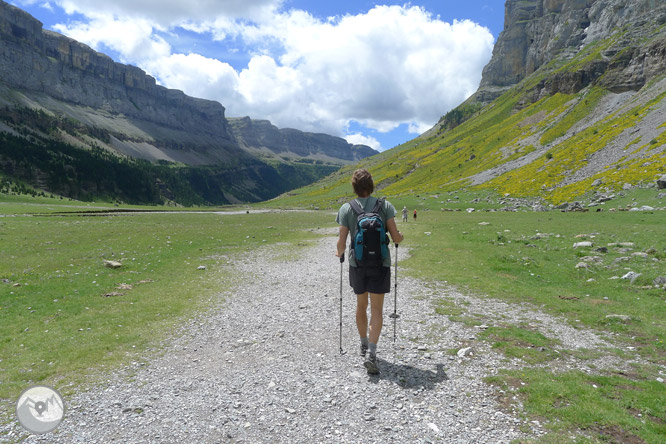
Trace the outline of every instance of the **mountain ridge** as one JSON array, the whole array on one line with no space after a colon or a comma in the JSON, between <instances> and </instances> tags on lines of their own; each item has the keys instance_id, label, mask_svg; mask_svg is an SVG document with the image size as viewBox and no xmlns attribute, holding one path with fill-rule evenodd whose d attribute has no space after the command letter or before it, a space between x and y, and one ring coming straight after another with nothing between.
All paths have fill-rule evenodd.
<instances>
[{"instance_id":1,"label":"mountain ridge","mask_svg":"<svg viewBox=\"0 0 666 444\"><path fill-rule=\"evenodd\" d=\"M291 128L278 128L268 120L262 119L253 119L247 117L231 117L227 119L231 133L238 142L240 146L252 152L273 153L283 156L300 158L307 157L315 160L330 161L334 159L340 159L351 162L376 154L376 151L365 145L351 145L343 139L331 139L331 136L323 133L314 133L304 132ZM326 152L320 148L325 142L327 146Z\"/></svg>"},{"instance_id":2,"label":"mountain ridge","mask_svg":"<svg viewBox=\"0 0 666 444\"><path fill-rule=\"evenodd\" d=\"M574 78L553 79L547 92L551 95L560 91L570 93L577 92L604 74L608 68L630 70L635 75L609 76L605 85L609 90L616 92L640 89L650 77L664 70L663 52L651 48L635 54L627 50L641 48L636 35L646 35L642 26L658 26L666 23L666 4L655 0L642 0L631 2L624 0L508 0L505 5L505 26L496 43L491 60L484 68L479 89L472 100L484 95L496 98L498 93L516 85L526 77L533 74L541 67L556 59L571 59L586 46L608 39L617 30L629 25L626 35L620 37L619 45L622 49L605 48L603 56L591 62L589 67L583 66L572 73ZM625 52L622 57L615 57L621 50Z\"/></svg>"},{"instance_id":3,"label":"mountain ridge","mask_svg":"<svg viewBox=\"0 0 666 444\"><path fill-rule=\"evenodd\" d=\"M26 12L0 0L0 107L4 107L5 120L0 123L0 131L21 136L27 131L42 141L51 138L88 150L98 147L120 157L195 167L213 167L219 180L224 175L231 176L223 181L226 188L216 195L228 197L211 203L225 203L262 200L303 184L303 179L314 180L338 167L377 153L369 147L352 145L342 138L287 129L273 131L281 138L267 137L263 146L253 146L244 139L237 139L232 132L223 105L215 101L191 97L178 90L169 89L160 85L140 68L115 62L108 56L70 38L42 28L42 23ZM20 121L19 116L30 116L22 109L42 111L49 116L52 127L41 130L30 127L34 120ZM243 181L249 188L231 190L228 185L238 171L255 171ZM281 184L273 186L271 181L255 180L257 168ZM282 177L293 162L299 163L295 167L304 173ZM10 157L16 153L6 153L3 164L16 164ZM19 179L30 181L29 174ZM295 182L291 182L294 176L301 177Z\"/></svg>"},{"instance_id":4,"label":"mountain ridge","mask_svg":"<svg viewBox=\"0 0 666 444\"><path fill-rule=\"evenodd\" d=\"M666 169L666 3L646 0L507 0L505 26L496 43L491 60L485 68L479 90L460 105L443 116L435 126L417 138L357 164L371 170L381 192L392 196L409 196L466 190L495 195L499 201L508 196L528 199L555 206L582 198L592 205L624 188L661 186ZM282 198L284 202L300 202L333 207L349 195L348 179L351 169L343 169L315 185L291 192Z\"/></svg>"}]
</instances>

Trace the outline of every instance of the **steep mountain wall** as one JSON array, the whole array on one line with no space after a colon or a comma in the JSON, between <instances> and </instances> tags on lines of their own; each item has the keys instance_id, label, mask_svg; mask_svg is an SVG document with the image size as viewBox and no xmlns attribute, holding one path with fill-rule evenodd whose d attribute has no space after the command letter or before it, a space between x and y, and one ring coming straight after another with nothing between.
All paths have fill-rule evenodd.
<instances>
[{"instance_id":1,"label":"steep mountain wall","mask_svg":"<svg viewBox=\"0 0 666 444\"><path fill-rule=\"evenodd\" d=\"M275 157L284 152L289 152L295 157L319 157L331 163L342 164L375 154L371 148L353 146L340 138L319 134L306 133L296 130L278 130L267 122L250 126L250 130L256 128L260 134L252 135L246 130L232 134L225 116L225 108L218 102L190 97L179 91L157 85L155 79L139 68L114 62L111 58L65 36L41 28L43 24L27 13L0 0L0 106L18 106L41 109L111 132L112 138L107 147L125 155L150 160L168 160L193 165L219 164L240 159L251 159L258 153ZM266 125L276 129L267 137L263 129Z\"/></svg>"},{"instance_id":2,"label":"steep mountain wall","mask_svg":"<svg viewBox=\"0 0 666 444\"><path fill-rule=\"evenodd\" d=\"M354 145L350 147L349 143L344 139L320 133L306 133L293 129L280 129L273 125L267 120L255 120L248 117L228 119L230 131L241 146L247 149L265 150L285 156L307 157L329 161L333 158L351 162L376 154L374 150L364 145ZM322 147L326 147L325 151Z\"/></svg>"},{"instance_id":3,"label":"steep mountain wall","mask_svg":"<svg viewBox=\"0 0 666 444\"><path fill-rule=\"evenodd\" d=\"M662 0L507 0L505 7L505 26L494 48L491 60L484 69L480 87L473 99L487 104L509 88L554 60L572 59L584 46L598 44L603 56L581 66L579 70L547 79L541 86L546 86L548 95L557 92L575 92L604 76L603 83L605 87L613 91L638 90L648 80L666 69L663 38L655 41L649 38L666 23L666 3ZM603 76L610 70L614 71L612 75Z\"/></svg>"},{"instance_id":4,"label":"steep mountain wall","mask_svg":"<svg viewBox=\"0 0 666 444\"><path fill-rule=\"evenodd\" d=\"M502 195L545 199L554 205L586 198L592 207L618 191L635 187L661 187L666 168L666 0L506 0L505 27L494 47L492 59L485 68L479 90L466 101L443 116L435 126L415 140L368 161L371 167L376 158L379 174L390 178L383 192L399 194L415 190L437 194L466 187ZM383 168L391 164L391 174Z\"/></svg>"},{"instance_id":5,"label":"steep mountain wall","mask_svg":"<svg viewBox=\"0 0 666 444\"><path fill-rule=\"evenodd\" d=\"M217 102L189 97L180 91L168 89L156 84L156 80L137 67L115 63L111 58L67 37L42 29L42 24L27 13L3 2L0 6L0 80L11 87L30 92L43 93L55 99L126 116L176 129L213 134L221 143L234 144L227 130L223 106Z\"/></svg>"},{"instance_id":6,"label":"steep mountain wall","mask_svg":"<svg viewBox=\"0 0 666 444\"><path fill-rule=\"evenodd\" d=\"M121 64L81 43L43 28L42 23L23 11L0 0L0 173L22 189L24 185L74 198L88 200L97 198L138 203L221 204L265 200L292 189L309 184L334 171L340 166L377 153L369 147L351 145L341 138L289 129L278 129L266 121L234 119L233 131L225 115L225 108L218 102L190 97L179 91L157 85L156 80L137 67Z\"/></svg>"}]
</instances>

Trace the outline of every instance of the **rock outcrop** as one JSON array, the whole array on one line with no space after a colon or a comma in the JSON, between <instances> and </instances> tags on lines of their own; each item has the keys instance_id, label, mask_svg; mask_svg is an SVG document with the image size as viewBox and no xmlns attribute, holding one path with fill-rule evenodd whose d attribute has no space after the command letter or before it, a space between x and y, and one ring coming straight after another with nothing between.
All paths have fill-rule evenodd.
<instances>
[{"instance_id":1,"label":"rock outcrop","mask_svg":"<svg viewBox=\"0 0 666 444\"><path fill-rule=\"evenodd\" d=\"M656 181L658 189L666 189L666 174L662 176Z\"/></svg>"},{"instance_id":2,"label":"rock outcrop","mask_svg":"<svg viewBox=\"0 0 666 444\"><path fill-rule=\"evenodd\" d=\"M557 72L548 76L536 87L537 97L558 92L573 93L595 82L614 92L640 89L648 80L666 70L666 42L662 39L652 39L653 33L666 22L666 3L661 0L507 0L505 7L505 25L494 48L491 60L484 69L479 91L474 95L474 100L483 103L488 103L505 91L552 61L570 59L586 46L597 44L599 48L592 48L590 52L598 51L602 57L592 57L573 71ZM622 33L617 32L627 24L631 24L629 32Z\"/></svg>"},{"instance_id":3,"label":"rock outcrop","mask_svg":"<svg viewBox=\"0 0 666 444\"><path fill-rule=\"evenodd\" d=\"M191 97L178 90L169 89L156 84L156 80L137 67L121 64L81 43L54 32L41 29L43 24L24 11L0 0L0 106L20 106L40 109L108 131L112 136L108 147L128 156L154 160L170 160L192 165L216 164L244 158L252 158L258 152L276 155L287 151L295 157L318 157L330 163L341 164L376 154L370 147L349 145L344 139L320 134L312 134L290 129L278 130L268 122L252 125L232 132L225 114L225 108L218 102ZM260 134L250 134L255 127ZM275 129L267 132L264 127Z\"/></svg>"},{"instance_id":4,"label":"rock outcrop","mask_svg":"<svg viewBox=\"0 0 666 444\"><path fill-rule=\"evenodd\" d=\"M293 129L280 129L273 125L267 120L255 120L248 117L228 119L230 131L241 147L251 150L266 151L287 157L301 157L329 161L333 158L351 162L373 155L375 151L364 145L352 145L350 150L350 144L344 139L320 133L306 133Z\"/></svg>"},{"instance_id":5,"label":"rock outcrop","mask_svg":"<svg viewBox=\"0 0 666 444\"><path fill-rule=\"evenodd\" d=\"M126 116L176 129L211 133L222 142L234 143L227 129L223 106L217 102L189 97L182 92L157 85L155 79L139 68L114 62L111 58L65 36L41 28L42 24L27 13L0 1L0 80L10 87L31 93L42 93L54 99Z\"/></svg>"}]
</instances>

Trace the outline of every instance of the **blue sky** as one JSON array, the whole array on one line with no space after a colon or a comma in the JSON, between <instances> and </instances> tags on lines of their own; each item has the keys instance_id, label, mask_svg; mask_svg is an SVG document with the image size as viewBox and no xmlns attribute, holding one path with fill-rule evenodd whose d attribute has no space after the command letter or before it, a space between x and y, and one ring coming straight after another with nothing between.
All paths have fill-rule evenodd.
<instances>
[{"instance_id":1,"label":"blue sky","mask_svg":"<svg viewBox=\"0 0 666 444\"><path fill-rule=\"evenodd\" d=\"M12 4L26 10L42 22L45 28L65 34L111 56L114 60L142 68L164 86L179 89L190 95L218 101L224 105L227 117L248 116L257 119L268 119L277 126L331 134L384 150L411 139L435 124L439 117L460 103L477 89L483 67L490 58L493 44L504 25L504 0L430 1L403 2L283 0L120 0L101 2L97 0L9 0Z\"/></svg>"}]
</instances>

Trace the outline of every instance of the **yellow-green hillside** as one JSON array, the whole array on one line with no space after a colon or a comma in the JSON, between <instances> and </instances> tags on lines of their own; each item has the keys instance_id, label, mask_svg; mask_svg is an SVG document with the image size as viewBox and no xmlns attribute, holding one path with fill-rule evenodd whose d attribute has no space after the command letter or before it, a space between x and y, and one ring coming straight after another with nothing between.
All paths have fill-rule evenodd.
<instances>
[{"instance_id":1,"label":"yellow-green hillside","mask_svg":"<svg viewBox=\"0 0 666 444\"><path fill-rule=\"evenodd\" d=\"M600 192L611 192L621 188L627 183L637 186L652 184L666 172L666 75L654 77L638 91L611 91L604 87L604 78L613 74L610 70L594 82L574 93L543 94L544 86L558 79L575 79L591 71L602 58L602 52L623 36L619 31L608 39L590 45L568 60L555 60L540 69L490 103L482 107L473 102L462 104L448 116L468 117L461 125L453 126L445 115L435 127L422 136L385 152L344 168L313 185L290 192L272 203L276 205L334 207L350 195L350 172L359 167L367 168L372 172L381 195L398 196L432 194L464 188L514 197L539 197L550 203L556 204L577 199L594 189ZM535 99L540 90L542 97Z\"/></svg>"}]
</instances>

